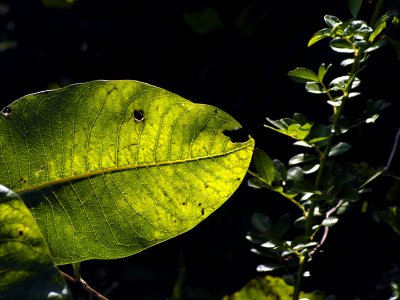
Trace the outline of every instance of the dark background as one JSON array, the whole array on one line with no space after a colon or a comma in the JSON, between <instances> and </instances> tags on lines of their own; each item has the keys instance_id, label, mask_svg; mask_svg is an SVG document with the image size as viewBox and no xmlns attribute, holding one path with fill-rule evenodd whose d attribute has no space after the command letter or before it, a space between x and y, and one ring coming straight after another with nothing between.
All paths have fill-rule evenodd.
<instances>
[{"instance_id":1,"label":"dark background","mask_svg":"<svg viewBox=\"0 0 400 300\"><path fill-rule=\"evenodd\" d=\"M79 0L68 9L45 7L39 0L0 2L0 62L1 104L4 106L26 94L73 83L102 79L133 79L159 86L193 101L218 106L236 118L256 141L256 145L269 153L271 157L287 161L294 152L290 141L264 128L265 117L278 118L291 116L295 112L302 112L311 120L327 122L332 111L323 97L307 94L302 85L292 82L286 75L288 71L301 65L316 70L321 62L333 63L332 76L346 73L337 63L345 56L332 52L324 41L307 49L308 38L324 26L323 15L332 13L345 21L351 17L345 0L338 1L316 0L290 1L264 0L214 1L210 0L142 1L123 0L109 1L91 1ZM275 219L287 211L292 211L291 204L267 191L250 189L244 181L235 194L213 215L188 233L147 250L129 258L110 261L92 261L83 263L83 276L92 286L112 299L168 299L180 275L183 279L184 295L182 299L219 299L238 290L252 278L261 275L255 270L264 259L249 252L250 246L244 236L252 229L250 218L254 212L263 212ZM400 274L400 239L386 223L374 221L373 212L361 213L360 207L356 207L333 228L326 244L314 260L311 269L312 277L304 282L306 291L320 289L341 299L387 299L391 296L389 282ZM392 47L385 47L372 56L367 69L360 75L362 96L350 103L346 113L357 115L367 99L385 99L392 102L391 108L383 112L377 124L362 127L346 137L354 146L349 158L356 162L367 161L377 168L385 163L391 149L394 136L399 126L399 61ZM368 22L373 6L366 2L360 13ZM384 201L378 192L371 194L369 201ZM393 173L398 174L398 158L393 165Z\"/></svg>"}]
</instances>

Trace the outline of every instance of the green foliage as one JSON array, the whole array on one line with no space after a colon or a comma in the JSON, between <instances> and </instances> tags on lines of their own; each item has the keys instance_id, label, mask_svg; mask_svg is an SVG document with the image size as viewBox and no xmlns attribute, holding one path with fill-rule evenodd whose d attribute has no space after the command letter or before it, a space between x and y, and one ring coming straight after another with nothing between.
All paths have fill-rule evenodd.
<instances>
[{"instance_id":1,"label":"green foliage","mask_svg":"<svg viewBox=\"0 0 400 300\"><path fill-rule=\"evenodd\" d=\"M249 282L239 291L230 296L225 296L222 300L252 300L256 299L271 300L288 300L292 298L293 291L293 287L287 285L283 279L275 277L270 276L266 276L253 279ZM307 293L301 292L301 299L317 300L321 300L325 299L324 293L317 292Z\"/></svg>"},{"instance_id":2,"label":"green foliage","mask_svg":"<svg viewBox=\"0 0 400 300\"><path fill-rule=\"evenodd\" d=\"M266 127L294 140L294 145L302 147L306 150L296 154L288 160L287 164L276 159L271 159L264 150L257 149L254 154L254 164L256 171L248 171L253 176L248 182L252 188L266 188L278 193L299 208L299 212L292 221L288 214L284 214L277 222L275 226L268 216L257 213L252 218L253 225L256 230L248 233L247 238L253 245L251 251L263 257L263 263L256 269L261 272L281 270L286 283L294 286L293 299L299 299L302 279L308 274L307 265L326 240L330 228L337 224L340 214L345 212L351 204L362 199L363 194L367 192L366 185L370 186L375 179L383 175L389 176L388 169L400 136L399 132L388 163L385 167L361 169L362 165L352 164L342 157L353 149L349 142L341 140L342 135L362 124L372 124L378 119L380 111L389 106L388 102L368 100L364 110L358 119L353 120L345 118L344 109L347 102L360 95L357 89L361 83L359 76L372 52L384 46L390 39L385 31L388 23L398 21L392 12L385 13L375 22L369 25L364 21L356 19L363 1L349 0L349 7L354 18L345 22L335 16L327 15L323 18L327 27L316 32L309 41L309 46L328 38L330 49L341 55L351 55L339 63L343 68L351 67L345 74L326 76L332 65L322 63L316 71L301 66L288 72L288 76L296 82L304 84L307 92L325 97L327 104L332 107L332 114L327 125L309 121L302 113L295 113L293 118L282 118L278 120L266 119L270 123ZM380 215L399 233L400 215L398 207L393 207Z\"/></svg>"},{"instance_id":3,"label":"green foliage","mask_svg":"<svg viewBox=\"0 0 400 300\"><path fill-rule=\"evenodd\" d=\"M79 262L91 259L113 259L131 255L189 230L206 218L231 196L243 180L252 156L254 139L234 136L242 126L230 116L216 107L193 103L165 90L138 81L92 81L55 90L42 92L25 96L4 108L0 117L0 182L19 194L31 210L40 229L28 223L39 237L33 236L43 249L43 256L26 257L37 261L21 268L36 270L51 263L44 241L38 240L42 232L50 249L53 262L58 265ZM8 286L20 286L23 275L16 277L7 277ZM21 229L22 235L8 232L19 239L26 237ZM44 271L44 276L52 277L54 272ZM8 257L3 255L0 262L5 264ZM7 218L9 213L5 210L0 217Z\"/></svg>"},{"instance_id":4,"label":"green foliage","mask_svg":"<svg viewBox=\"0 0 400 300\"><path fill-rule=\"evenodd\" d=\"M0 290L0 299L22 299L26 298L33 299L72 299L65 282L52 261L51 256L44 238L31 213L18 195L0 184Z\"/></svg>"}]
</instances>

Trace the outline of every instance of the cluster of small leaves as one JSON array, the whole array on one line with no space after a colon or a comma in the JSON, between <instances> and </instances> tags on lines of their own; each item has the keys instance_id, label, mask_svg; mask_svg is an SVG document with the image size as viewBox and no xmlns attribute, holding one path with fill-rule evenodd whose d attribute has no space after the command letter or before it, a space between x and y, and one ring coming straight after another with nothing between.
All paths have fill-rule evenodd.
<instances>
[{"instance_id":1,"label":"cluster of small leaves","mask_svg":"<svg viewBox=\"0 0 400 300\"><path fill-rule=\"evenodd\" d=\"M277 120L267 119L266 127L294 139L294 146L301 146L304 150L290 158L286 164L277 159L272 159L261 148L254 151L253 160L256 171L248 171L253 176L247 183L254 188L266 188L279 194L297 206L301 211L292 224L288 214L284 214L275 225L268 216L257 213L251 218L255 230L247 235L247 239L255 245L251 251L265 257L265 263L258 267L258 271L271 271L282 267L285 271L284 280L289 284L297 284L292 272L304 260L309 261L325 240L329 229L339 221L338 216L346 211L353 202L360 200L366 184L383 173L383 169L375 169L366 175L365 171L360 175L355 165L343 160L336 159L336 156L344 154L353 148L349 143L338 140L339 136L358 125L375 122L381 111L389 106L389 102L368 100L364 110L358 119L350 121L343 114L344 103L361 94L355 90L362 83L357 76L364 67L370 53L384 46L389 39L383 32L388 23L395 23L399 20L391 13L386 13L370 27L365 21L354 19L344 22L335 16L327 15L324 18L327 27L317 31L307 44L310 46L323 39L330 38L329 46L335 52L353 55L339 63L343 67L351 66L351 70L346 74L327 80L327 74L333 65L321 64L316 72L307 68L300 67L289 72L288 76L295 81L305 84L306 91L312 94L321 94L327 97L327 103L333 107L333 114L328 125L318 124L307 119L303 114L297 113L291 118L284 118ZM356 17L362 1L350 1L350 9L354 17ZM291 228L301 229L301 234L292 234L290 238L284 237ZM391 210L391 216L399 215L396 210ZM304 270L300 277L309 274ZM322 237L317 241L318 236Z\"/></svg>"}]
</instances>

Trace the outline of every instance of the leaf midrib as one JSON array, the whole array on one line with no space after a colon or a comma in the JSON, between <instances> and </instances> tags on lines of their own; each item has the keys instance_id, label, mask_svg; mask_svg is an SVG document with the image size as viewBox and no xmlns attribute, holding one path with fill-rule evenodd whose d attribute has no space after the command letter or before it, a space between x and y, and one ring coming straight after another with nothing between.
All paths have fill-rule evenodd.
<instances>
[{"instance_id":1,"label":"leaf midrib","mask_svg":"<svg viewBox=\"0 0 400 300\"><path fill-rule=\"evenodd\" d=\"M226 156L252 146L254 142L250 136L249 140L243 143L244 145L233 149L226 152L210 155L196 157L192 157L184 159L169 161L165 161L142 164L129 165L123 166L117 166L89 172L72 176L65 177L50 181L26 188L20 189L15 189L15 192L20 195L34 191L40 190L51 186L93 177L104 174L117 172L136 169L169 165L187 163L185 162L190 162L219 157Z\"/></svg>"}]
</instances>

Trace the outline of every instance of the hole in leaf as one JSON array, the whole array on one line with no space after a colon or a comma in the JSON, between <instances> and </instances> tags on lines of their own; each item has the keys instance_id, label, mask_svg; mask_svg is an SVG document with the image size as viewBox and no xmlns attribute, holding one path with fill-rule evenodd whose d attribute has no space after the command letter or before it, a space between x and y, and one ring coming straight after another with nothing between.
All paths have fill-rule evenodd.
<instances>
[{"instance_id":1,"label":"hole in leaf","mask_svg":"<svg viewBox=\"0 0 400 300\"><path fill-rule=\"evenodd\" d=\"M134 110L134 112L133 116L135 120L135 121L140 122L144 120L144 114L143 110Z\"/></svg>"},{"instance_id":2,"label":"hole in leaf","mask_svg":"<svg viewBox=\"0 0 400 300\"><path fill-rule=\"evenodd\" d=\"M19 230L18 233L21 237L23 235L23 231L21 230Z\"/></svg>"},{"instance_id":3,"label":"hole in leaf","mask_svg":"<svg viewBox=\"0 0 400 300\"><path fill-rule=\"evenodd\" d=\"M205 213L205 212L204 208L202 208L201 213L203 216Z\"/></svg>"},{"instance_id":4,"label":"hole in leaf","mask_svg":"<svg viewBox=\"0 0 400 300\"><path fill-rule=\"evenodd\" d=\"M231 142L236 143L241 143L245 142L249 140L249 136L247 131L242 128L237 128L239 129L231 130L224 130L223 133L226 136L230 138Z\"/></svg>"},{"instance_id":5,"label":"hole in leaf","mask_svg":"<svg viewBox=\"0 0 400 300\"><path fill-rule=\"evenodd\" d=\"M1 112L5 117L9 117L12 111L11 107L8 106L4 108Z\"/></svg>"}]
</instances>

